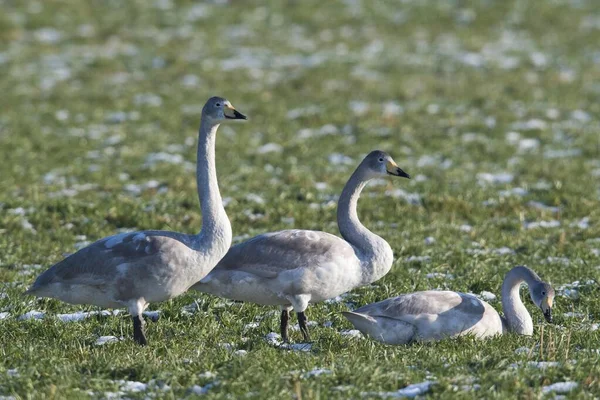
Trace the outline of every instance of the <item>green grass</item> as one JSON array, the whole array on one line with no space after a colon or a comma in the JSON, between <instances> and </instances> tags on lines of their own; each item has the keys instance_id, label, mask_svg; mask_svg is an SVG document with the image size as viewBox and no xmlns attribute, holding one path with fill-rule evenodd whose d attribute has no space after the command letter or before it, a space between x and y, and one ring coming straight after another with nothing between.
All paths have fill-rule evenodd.
<instances>
[{"instance_id":1,"label":"green grass","mask_svg":"<svg viewBox=\"0 0 600 400\"><path fill-rule=\"evenodd\" d=\"M0 395L22 398L103 398L122 389L119 380L161 383L171 388L122 394L130 398L195 396L188 389L217 381L205 398L361 398L361 393L394 391L427 380L436 381L426 396L441 398L547 398L541 387L557 382L574 381L580 385L566 397L589 398L600 396L599 333L590 328L600 320L600 254L600 182L600 8L595 1L354 1L216 2L167 1L21 2L3 0L0 7L0 311L11 314L0 322ZM394 347L339 335L352 327L339 313L349 308L344 302L311 306L307 312L315 341L310 352L281 351L265 342L265 334L278 330L278 311L250 304L229 304L213 297L191 293L152 308L162 311L160 321L148 325L149 346L141 349L130 339L102 346L93 344L102 335L132 337L132 327L126 313L65 324L51 315L93 309L20 296L37 274L25 265L51 266L83 240L92 241L124 229L165 229L196 233L201 224L193 168L200 107L210 95L223 95L252 119L248 123L221 127L217 144L218 177L235 236L295 227L337 232L334 207L329 206L360 159L372 149L386 150L414 180L389 180L366 189L358 210L363 223L390 242L396 258L391 272L374 286L354 290L348 300L357 306L410 291L437 288L498 294L504 273L516 264L527 264L556 287L580 280L579 299L561 295L555 300L555 324L549 326L527 298L535 323L534 337L507 336L481 342L468 338L429 344ZM185 162L146 164L147 155L159 152L181 154ZM512 182L482 184L478 173L512 173ZM539 144L527 152L506 138L508 131ZM415 205L385 193L399 188L421 196ZM559 366L543 369L510 366L529 361L558 361ZM43 321L20 321L16 317L34 309L48 313ZM352 158L350 165L333 165L327 158L336 152ZM526 229L527 223L556 220L561 226ZM268 143L280 144L283 151L263 154L256 150ZM130 184L143 185L154 179L159 185L136 193ZM502 196L502 190L525 188L525 196ZM222 347L225 342L248 352L242 357ZM338 133L319 136L319 129L330 123ZM560 209L556 212L531 206L531 200ZM454 279L425 277L434 272L452 274ZM314 368L328 369L329 374L306 376ZM195 313L184 313L181 308L196 301ZM264 205L247 198L249 193L261 195ZM515 253L495 254L493 249L509 247ZM430 261L407 261L412 256L428 256ZM260 322L256 329L244 329L250 322ZM317 190L316 182L327 182L325 190ZM292 340L301 341L300 332L292 332ZM588 216L588 225L574 226ZM477 391L462 386L480 384Z\"/></svg>"}]
</instances>

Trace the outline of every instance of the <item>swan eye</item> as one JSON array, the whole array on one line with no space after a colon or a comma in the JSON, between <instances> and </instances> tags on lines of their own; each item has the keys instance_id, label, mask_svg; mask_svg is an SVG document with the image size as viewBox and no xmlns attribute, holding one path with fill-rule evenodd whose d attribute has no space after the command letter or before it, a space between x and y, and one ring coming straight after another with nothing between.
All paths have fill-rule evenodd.
<instances>
[{"instance_id":1,"label":"swan eye","mask_svg":"<svg viewBox=\"0 0 600 400\"><path fill-rule=\"evenodd\" d=\"M385 160L383 158L379 158L379 161L382 162Z\"/></svg>"},{"instance_id":2,"label":"swan eye","mask_svg":"<svg viewBox=\"0 0 600 400\"><path fill-rule=\"evenodd\" d=\"M546 294L546 292L544 291L542 291L542 295L545 296Z\"/></svg>"},{"instance_id":3,"label":"swan eye","mask_svg":"<svg viewBox=\"0 0 600 400\"><path fill-rule=\"evenodd\" d=\"M218 107L222 106L221 105L221 103L216 103L215 105Z\"/></svg>"}]
</instances>

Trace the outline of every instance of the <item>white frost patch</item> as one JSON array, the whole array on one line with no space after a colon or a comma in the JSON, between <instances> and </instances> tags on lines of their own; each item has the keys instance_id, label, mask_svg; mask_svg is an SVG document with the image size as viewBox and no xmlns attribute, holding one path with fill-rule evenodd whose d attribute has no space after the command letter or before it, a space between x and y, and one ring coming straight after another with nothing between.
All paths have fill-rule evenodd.
<instances>
[{"instance_id":1,"label":"white frost patch","mask_svg":"<svg viewBox=\"0 0 600 400\"><path fill-rule=\"evenodd\" d=\"M259 323L257 322L254 322L247 324L244 326L244 330L254 329L259 327Z\"/></svg>"},{"instance_id":2,"label":"white frost patch","mask_svg":"<svg viewBox=\"0 0 600 400\"><path fill-rule=\"evenodd\" d=\"M520 347L515 350L515 353L518 354L529 354L531 351L531 349L527 347L523 346L525 347Z\"/></svg>"},{"instance_id":3,"label":"white frost patch","mask_svg":"<svg viewBox=\"0 0 600 400\"><path fill-rule=\"evenodd\" d=\"M580 229L588 229L590 226L590 219L589 217L585 217L580 220L572 223L569 225L572 227L576 227Z\"/></svg>"},{"instance_id":4,"label":"white frost patch","mask_svg":"<svg viewBox=\"0 0 600 400\"><path fill-rule=\"evenodd\" d=\"M468 232L472 231L473 227L467 224L464 224L459 226L459 230L463 232Z\"/></svg>"},{"instance_id":5,"label":"white frost patch","mask_svg":"<svg viewBox=\"0 0 600 400\"><path fill-rule=\"evenodd\" d=\"M18 369L14 368L16 369L8 369L6 372L9 377L19 377L20 375L18 371Z\"/></svg>"},{"instance_id":6,"label":"white frost patch","mask_svg":"<svg viewBox=\"0 0 600 400\"><path fill-rule=\"evenodd\" d=\"M340 335L349 338L355 338L359 339L364 337L363 336L361 332L358 330L354 329L352 330L345 330L340 332Z\"/></svg>"},{"instance_id":7,"label":"white frost patch","mask_svg":"<svg viewBox=\"0 0 600 400\"><path fill-rule=\"evenodd\" d=\"M580 318L585 317L585 315L584 313L574 312L568 312L563 314L565 316L563 317L572 318Z\"/></svg>"},{"instance_id":8,"label":"white frost patch","mask_svg":"<svg viewBox=\"0 0 600 400\"><path fill-rule=\"evenodd\" d=\"M556 213L560 211L560 207L548 206L540 202L534 201L529 201L527 204L528 206L539 210L552 212Z\"/></svg>"},{"instance_id":9,"label":"white frost patch","mask_svg":"<svg viewBox=\"0 0 600 400\"><path fill-rule=\"evenodd\" d=\"M121 381L116 382L120 384L120 389L126 392L139 392L146 391L148 388L148 384L140 382L134 381L125 381L121 380Z\"/></svg>"},{"instance_id":10,"label":"white frost patch","mask_svg":"<svg viewBox=\"0 0 600 400\"><path fill-rule=\"evenodd\" d=\"M256 149L256 153L259 154L277 153L281 153L283 150L283 146L280 145L276 143L268 143Z\"/></svg>"},{"instance_id":11,"label":"white frost patch","mask_svg":"<svg viewBox=\"0 0 600 400\"><path fill-rule=\"evenodd\" d=\"M321 375L331 374L333 372L332 371L328 369L316 368L312 370L305 373L304 376L305 378L310 377L317 377Z\"/></svg>"},{"instance_id":12,"label":"white frost patch","mask_svg":"<svg viewBox=\"0 0 600 400\"><path fill-rule=\"evenodd\" d=\"M152 167L161 162L171 164L180 164L184 162L184 157L180 154L174 154L163 152L159 152L155 153L150 153L146 158L144 165L146 167Z\"/></svg>"},{"instance_id":13,"label":"white frost patch","mask_svg":"<svg viewBox=\"0 0 600 400\"><path fill-rule=\"evenodd\" d=\"M514 178L514 175L507 173L499 173L495 174L487 173L478 173L477 178L480 184L507 184L512 182Z\"/></svg>"},{"instance_id":14,"label":"white frost patch","mask_svg":"<svg viewBox=\"0 0 600 400\"><path fill-rule=\"evenodd\" d=\"M310 343L294 343L292 344L286 343L279 345L279 348L293 351L304 352L310 352L312 349L312 344Z\"/></svg>"},{"instance_id":15,"label":"white frost patch","mask_svg":"<svg viewBox=\"0 0 600 400\"><path fill-rule=\"evenodd\" d=\"M40 320L44 318L45 317L45 313L40 311L32 310L22 315L17 318L19 320Z\"/></svg>"},{"instance_id":16,"label":"white frost patch","mask_svg":"<svg viewBox=\"0 0 600 400\"><path fill-rule=\"evenodd\" d=\"M265 204L265 201L263 197L257 194L253 193L248 193L245 197L246 200L257 204Z\"/></svg>"},{"instance_id":17,"label":"white frost patch","mask_svg":"<svg viewBox=\"0 0 600 400\"><path fill-rule=\"evenodd\" d=\"M278 333L272 332L271 332L266 335L265 334L265 339L269 345L279 346L281 343L281 337Z\"/></svg>"},{"instance_id":18,"label":"white frost patch","mask_svg":"<svg viewBox=\"0 0 600 400\"><path fill-rule=\"evenodd\" d=\"M365 392L361 393L362 396L367 397L396 398L414 398L423 395L428 392L432 388L430 387L436 383L435 381L426 381L421 383L411 384L397 391L391 392Z\"/></svg>"},{"instance_id":19,"label":"white frost patch","mask_svg":"<svg viewBox=\"0 0 600 400\"><path fill-rule=\"evenodd\" d=\"M480 298L485 301L493 301L497 299L497 296L494 294L488 291L483 291L477 296Z\"/></svg>"},{"instance_id":20,"label":"white frost patch","mask_svg":"<svg viewBox=\"0 0 600 400\"><path fill-rule=\"evenodd\" d=\"M103 311L80 312L71 313L65 314L59 314L55 316L63 322L75 322L83 320L92 316L99 315L107 316L116 315L120 314L120 310L101 310Z\"/></svg>"},{"instance_id":21,"label":"white frost patch","mask_svg":"<svg viewBox=\"0 0 600 400\"><path fill-rule=\"evenodd\" d=\"M524 188L516 187L517 188L512 188L507 190L503 190L499 192L498 193L500 197L512 197L510 196L522 197L526 196L529 192L525 189Z\"/></svg>"},{"instance_id":22,"label":"white frost patch","mask_svg":"<svg viewBox=\"0 0 600 400\"><path fill-rule=\"evenodd\" d=\"M510 365L509 367L515 369L523 366L527 367L540 369L553 368L560 366L560 362L548 361L540 361L538 362L534 361L530 361L524 364L520 362L511 364Z\"/></svg>"},{"instance_id":23,"label":"white frost patch","mask_svg":"<svg viewBox=\"0 0 600 400\"><path fill-rule=\"evenodd\" d=\"M560 221L555 220L552 220L548 221L543 221L525 222L523 226L527 229L548 228L556 228L561 226L561 225Z\"/></svg>"},{"instance_id":24,"label":"white frost patch","mask_svg":"<svg viewBox=\"0 0 600 400\"><path fill-rule=\"evenodd\" d=\"M433 272L434 273L430 273L426 274L426 278L430 279L435 278L447 279L451 280L454 279L454 275L449 273L445 273Z\"/></svg>"},{"instance_id":25,"label":"white frost patch","mask_svg":"<svg viewBox=\"0 0 600 400\"><path fill-rule=\"evenodd\" d=\"M10 313L8 312L0 312L0 320L2 320L8 318L10 315Z\"/></svg>"},{"instance_id":26,"label":"white frost patch","mask_svg":"<svg viewBox=\"0 0 600 400\"><path fill-rule=\"evenodd\" d=\"M191 393L199 395L204 395L208 393L211 389L219 384L219 381L214 381L203 386L195 385L193 386L189 389Z\"/></svg>"},{"instance_id":27,"label":"white frost patch","mask_svg":"<svg viewBox=\"0 0 600 400\"><path fill-rule=\"evenodd\" d=\"M96 340L95 345L99 346L107 344L119 342L119 341L124 340L123 338L119 338L115 336L101 336Z\"/></svg>"},{"instance_id":28,"label":"white frost patch","mask_svg":"<svg viewBox=\"0 0 600 400\"><path fill-rule=\"evenodd\" d=\"M342 154L338 153L333 153L328 156L328 160L330 164L335 165L353 165L355 161L351 158Z\"/></svg>"},{"instance_id":29,"label":"white frost patch","mask_svg":"<svg viewBox=\"0 0 600 400\"><path fill-rule=\"evenodd\" d=\"M385 192L386 195L391 197L404 199L406 201L410 204L415 205L421 205L421 196L417 193L411 193L399 188L393 190L389 190Z\"/></svg>"},{"instance_id":30,"label":"white frost patch","mask_svg":"<svg viewBox=\"0 0 600 400\"><path fill-rule=\"evenodd\" d=\"M429 236L425 238L424 241L426 245L431 245L435 243L436 241L437 240L433 237Z\"/></svg>"},{"instance_id":31,"label":"white frost patch","mask_svg":"<svg viewBox=\"0 0 600 400\"><path fill-rule=\"evenodd\" d=\"M542 391L544 394L552 392L559 393L566 393L570 392L574 390L579 386L577 382L569 381L565 381L567 382L559 382L546 386L542 387Z\"/></svg>"},{"instance_id":32,"label":"white frost patch","mask_svg":"<svg viewBox=\"0 0 600 400\"><path fill-rule=\"evenodd\" d=\"M583 150L575 148L573 149L566 149L568 150L560 149L549 149L544 152L544 158L549 159L562 158L573 157L577 157L581 155Z\"/></svg>"}]
</instances>

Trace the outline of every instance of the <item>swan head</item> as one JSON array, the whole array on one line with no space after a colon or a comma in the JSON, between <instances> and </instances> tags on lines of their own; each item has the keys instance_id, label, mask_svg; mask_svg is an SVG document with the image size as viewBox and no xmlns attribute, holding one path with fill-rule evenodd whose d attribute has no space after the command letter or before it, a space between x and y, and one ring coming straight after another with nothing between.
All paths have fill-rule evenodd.
<instances>
[{"instance_id":1,"label":"swan head","mask_svg":"<svg viewBox=\"0 0 600 400\"><path fill-rule=\"evenodd\" d=\"M530 296L535 305L541 309L547 322L552 322L552 312L553 300L555 295L555 291L548 283L544 282L540 282L530 287Z\"/></svg>"},{"instance_id":2,"label":"swan head","mask_svg":"<svg viewBox=\"0 0 600 400\"><path fill-rule=\"evenodd\" d=\"M389 175L407 178L410 179L409 174L403 171L396 163L390 155L383 151L375 150L368 154L361 164L373 178L384 175Z\"/></svg>"},{"instance_id":3,"label":"swan head","mask_svg":"<svg viewBox=\"0 0 600 400\"><path fill-rule=\"evenodd\" d=\"M203 108L202 113L203 118L206 118L215 124L219 124L223 122L235 120L247 120L246 116L235 109L227 99L220 97L211 97L206 103Z\"/></svg>"}]
</instances>

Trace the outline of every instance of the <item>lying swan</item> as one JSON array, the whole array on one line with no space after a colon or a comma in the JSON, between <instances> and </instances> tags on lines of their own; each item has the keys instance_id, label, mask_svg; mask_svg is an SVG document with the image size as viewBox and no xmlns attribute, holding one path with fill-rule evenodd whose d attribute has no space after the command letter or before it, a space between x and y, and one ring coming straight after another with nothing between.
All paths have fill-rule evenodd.
<instances>
[{"instance_id":1,"label":"lying swan","mask_svg":"<svg viewBox=\"0 0 600 400\"><path fill-rule=\"evenodd\" d=\"M533 335L533 323L530 315L520 299L519 292L520 285L524 282L528 285L531 299L542 311L546 320L552 323L552 310L554 290L548 283L543 282L535 272L527 267L516 266L507 273L502 286L502 303L505 317L501 317L493 307L473 295L449 291L424 291L407 294L364 306L352 312L343 312L344 316L361 332L383 343L399 345L417 341L432 341L469 334L482 338L505 333L511 331L524 335Z\"/></svg>"},{"instance_id":2,"label":"lying swan","mask_svg":"<svg viewBox=\"0 0 600 400\"><path fill-rule=\"evenodd\" d=\"M305 230L288 230L263 234L232 247L212 272L191 288L200 291L235 300L247 301L265 305L279 305L282 310L280 327L283 340L288 341L289 310L293 308L297 313L300 328L305 340L310 340L304 312L309 304L333 298L355 288L375 281L386 275L392 266L393 254L388 243L362 225L357 216L357 204L361 191L370 179L388 175L410 178L408 174L398 167L392 158L383 151L372 151L360 164L347 182L339 199L337 216L340 232L344 239L325 232Z\"/></svg>"},{"instance_id":3,"label":"lying swan","mask_svg":"<svg viewBox=\"0 0 600 400\"><path fill-rule=\"evenodd\" d=\"M203 220L201 232L197 235L165 231L146 231L120 234L101 239L82 249L56 264L40 275L26 293L34 296L55 298L71 304L89 304L107 308L127 307L133 319L134 340L141 345L147 345L142 314L150 302L165 301L183 293L193 284L205 276L217 263L227 251L231 243L232 235L230 223L224 209L219 191L215 166L215 141L217 129L221 123L230 120L247 119L225 99L218 97L211 97L202 110L197 156L197 182Z\"/></svg>"}]
</instances>

